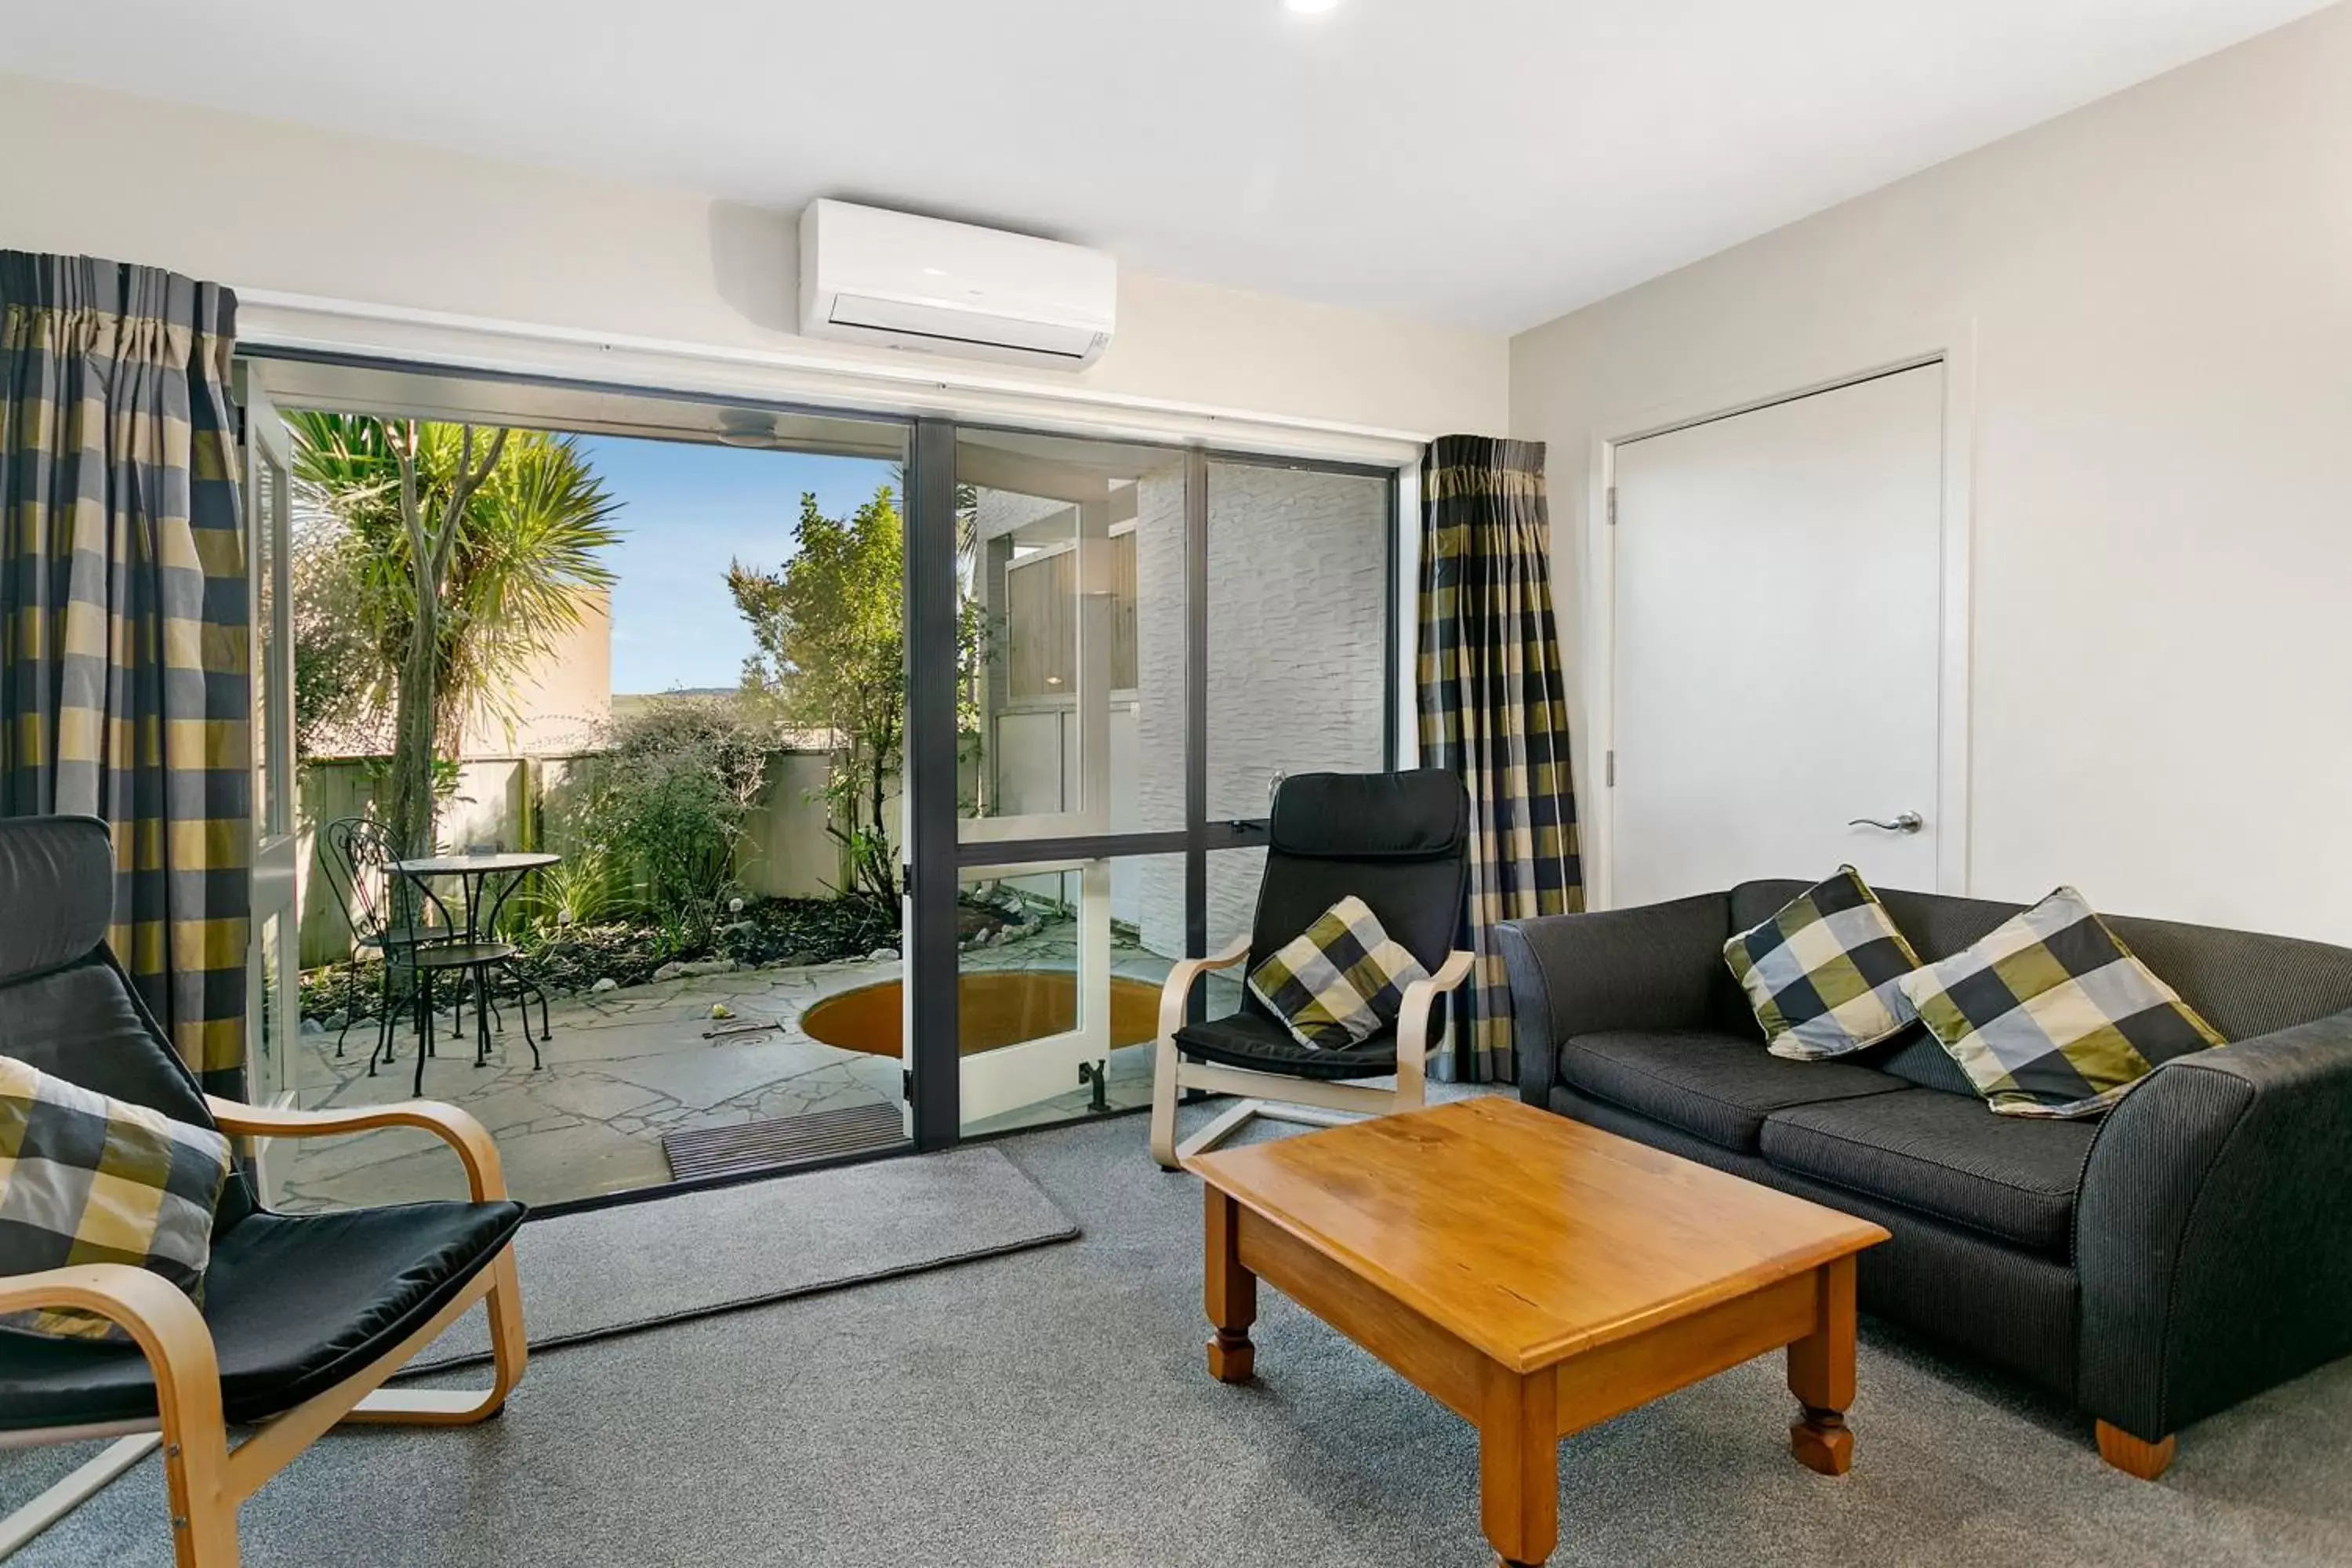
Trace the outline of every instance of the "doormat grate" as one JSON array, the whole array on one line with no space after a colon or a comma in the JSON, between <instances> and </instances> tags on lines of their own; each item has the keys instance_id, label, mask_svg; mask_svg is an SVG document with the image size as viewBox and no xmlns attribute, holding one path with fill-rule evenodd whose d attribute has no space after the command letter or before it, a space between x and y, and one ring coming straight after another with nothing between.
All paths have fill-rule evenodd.
<instances>
[{"instance_id":1,"label":"doormat grate","mask_svg":"<svg viewBox=\"0 0 2352 1568\"><path fill-rule=\"evenodd\" d=\"M742 1173L878 1150L905 1141L900 1110L895 1104L870 1104L747 1123L664 1133L661 1142L675 1181Z\"/></svg>"}]
</instances>

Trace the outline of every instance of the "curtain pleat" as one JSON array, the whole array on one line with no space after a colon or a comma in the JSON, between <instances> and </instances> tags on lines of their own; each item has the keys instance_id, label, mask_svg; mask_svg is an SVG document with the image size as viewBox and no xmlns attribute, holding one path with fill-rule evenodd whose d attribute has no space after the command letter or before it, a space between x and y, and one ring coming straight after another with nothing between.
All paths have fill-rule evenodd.
<instances>
[{"instance_id":1,"label":"curtain pleat","mask_svg":"<svg viewBox=\"0 0 2352 1568\"><path fill-rule=\"evenodd\" d=\"M1566 694L1549 588L1548 518L1541 444L1457 435L1433 443L1424 464L1417 682L1422 761L1454 771L1468 788L1472 816L1471 882L1461 945L1477 955L1450 1053L1432 1066L1438 1076L1458 1081L1506 1081L1515 1077L1510 992L1493 931L1501 920L1580 910L1583 900L1567 722Z\"/></svg>"},{"instance_id":2,"label":"curtain pleat","mask_svg":"<svg viewBox=\"0 0 2352 1568\"><path fill-rule=\"evenodd\" d=\"M0 815L87 814L106 822L117 861L111 947L186 1060L215 1092L242 1093L252 824L247 594L239 460L229 383L236 302L229 290L156 268L0 250Z\"/></svg>"}]
</instances>

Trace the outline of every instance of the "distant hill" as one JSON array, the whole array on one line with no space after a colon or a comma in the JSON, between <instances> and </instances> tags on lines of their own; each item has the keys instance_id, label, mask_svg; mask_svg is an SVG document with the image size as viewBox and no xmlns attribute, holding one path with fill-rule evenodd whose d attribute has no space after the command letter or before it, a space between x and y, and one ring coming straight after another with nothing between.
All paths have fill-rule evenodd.
<instances>
[{"instance_id":1,"label":"distant hill","mask_svg":"<svg viewBox=\"0 0 2352 1568\"><path fill-rule=\"evenodd\" d=\"M614 718L625 717L665 701L717 701L730 700L740 695L740 689L736 687L680 689L646 693L614 694L610 701Z\"/></svg>"}]
</instances>

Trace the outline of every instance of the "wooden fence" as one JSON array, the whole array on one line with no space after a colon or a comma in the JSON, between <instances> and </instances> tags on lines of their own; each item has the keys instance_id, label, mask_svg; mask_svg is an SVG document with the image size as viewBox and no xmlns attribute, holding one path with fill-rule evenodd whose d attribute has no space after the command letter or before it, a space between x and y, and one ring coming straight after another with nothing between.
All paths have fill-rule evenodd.
<instances>
[{"instance_id":1,"label":"wooden fence","mask_svg":"<svg viewBox=\"0 0 2352 1568\"><path fill-rule=\"evenodd\" d=\"M583 795L609 756L594 752L468 759L460 764L456 791L441 812L441 837L451 848L479 845L569 854L578 849L567 801ZM748 895L821 898L841 884L845 874L841 845L827 832L828 808L823 796L830 759L823 751L793 750L769 752L764 790L752 811L737 854L736 876ZM352 933L318 861L317 828L340 817L369 815L376 795L377 766L368 760L307 761L301 771L299 817L301 860L299 963L306 968L342 961L350 955Z\"/></svg>"}]
</instances>

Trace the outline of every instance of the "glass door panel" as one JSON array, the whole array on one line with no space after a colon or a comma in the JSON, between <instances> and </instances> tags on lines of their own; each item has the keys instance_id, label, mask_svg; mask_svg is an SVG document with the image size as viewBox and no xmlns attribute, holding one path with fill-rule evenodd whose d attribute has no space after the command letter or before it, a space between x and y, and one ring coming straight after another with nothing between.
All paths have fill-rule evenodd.
<instances>
[{"instance_id":1,"label":"glass door panel","mask_svg":"<svg viewBox=\"0 0 2352 1568\"><path fill-rule=\"evenodd\" d=\"M1148 1103L1160 987L1184 944L1184 856L1169 853L965 868L960 879L958 978L961 1120L965 1132L992 1132L1103 1114Z\"/></svg>"},{"instance_id":2,"label":"glass door panel","mask_svg":"<svg viewBox=\"0 0 2352 1568\"><path fill-rule=\"evenodd\" d=\"M1175 829L1183 825L1185 459L1181 451L990 431L960 431L957 439L961 748L959 815L967 844Z\"/></svg>"}]
</instances>

